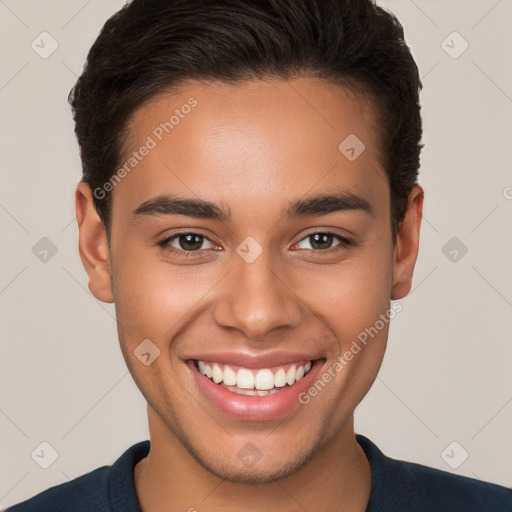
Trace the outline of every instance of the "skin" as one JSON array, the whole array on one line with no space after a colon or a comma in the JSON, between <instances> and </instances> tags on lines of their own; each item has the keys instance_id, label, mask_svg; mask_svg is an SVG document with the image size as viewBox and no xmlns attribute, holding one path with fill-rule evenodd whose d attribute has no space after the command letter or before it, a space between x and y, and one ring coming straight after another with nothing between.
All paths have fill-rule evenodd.
<instances>
[{"instance_id":1,"label":"skin","mask_svg":"<svg viewBox=\"0 0 512 512\"><path fill-rule=\"evenodd\" d=\"M406 214L394 242L391 232L389 187L378 146L378 128L367 98L317 78L303 77L286 82L279 80L243 82L235 86L189 81L180 91L161 95L137 110L131 120L126 154L139 148L154 129L192 96L199 103L113 190L111 244L109 248L104 227L94 208L90 188L81 182L75 190L80 256L89 277L89 289L101 301L115 303L121 349L134 379L147 401L151 451L136 467L133 479L143 512L190 510L231 511L366 510L371 488L370 466L354 435L353 411L373 384L384 355L388 333L388 323L308 405L299 405L283 418L260 422L242 421L225 416L201 393L185 360L191 353L231 351L258 354L299 351L324 358L327 370L361 333L390 308L390 301L409 294L418 248L424 191L417 185L410 193ZM174 215L134 216L131 212L145 201L165 192L229 205L233 216L229 222ZM336 189L348 191L370 202L374 215L356 209L284 220L279 216L291 201ZM197 258L171 254L157 242L183 228L205 236ZM236 247L249 235L263 247L263 253L250 265L236 253ZM349 161L337 147L352 132L367 146L357 160ZM160 355L150 366L141 365L133 350L148 337L160 350ZM311 234L327 232L347 237L355 244L340 247L336 238L324 249L314 244ZM250 441L263 455L250 469L236 455ZM178 237L171 246L185 253Z\"/></svg>"}]
</instances>

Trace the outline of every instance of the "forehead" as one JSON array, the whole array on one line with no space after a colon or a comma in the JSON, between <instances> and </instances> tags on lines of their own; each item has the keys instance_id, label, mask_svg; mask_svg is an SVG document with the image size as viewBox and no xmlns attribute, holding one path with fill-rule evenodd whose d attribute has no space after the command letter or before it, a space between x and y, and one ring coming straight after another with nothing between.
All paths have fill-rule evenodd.
<instances>
[{"instance_id":1,"label":"forehead","mask_svg":"<svg viewBox=\"0 0 512 512\"><path fill-rule=\"evenodd\" d=\"M388 191L387 179L381 166L378 145L378 129L368 98L349 89L315 78L298 78L291 80L256 80L229 85L213 82L188 82L175 91L158 95L135 112L129 123L129 135L120 167L125 165L125 177L113 188L113 203L133 209L146 200L164 193L171 193L227 203L260 212L266 206L271 209L274 203L306 194L326 191L330 187L358 194L373 195Z\"/></svg>"}]
</instances>

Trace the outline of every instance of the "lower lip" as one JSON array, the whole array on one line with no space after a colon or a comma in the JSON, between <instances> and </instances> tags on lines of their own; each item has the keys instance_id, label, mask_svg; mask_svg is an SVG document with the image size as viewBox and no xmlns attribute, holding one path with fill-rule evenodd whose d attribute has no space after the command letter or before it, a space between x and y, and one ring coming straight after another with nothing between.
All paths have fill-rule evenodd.
<instances>
[{"instance_id":1,"label":"lower lip","mask_svg":"<svg viewBox=\"0 0 512 512\"><path fill-rule=\"evenodd\" d=\"M255 421L266 421L281 417L289 412L300 404L298 397L300 393L305 392L311 385L317 373L324 364L324 360L315 360L308 374L293 385L271 395L261 396L249 396L236 394L218 385L197 370L194 361L189 360L188 364L200 388L209 400L214 403L221 412L230 417L242 420Z\"/></svg>"}]
</instances>

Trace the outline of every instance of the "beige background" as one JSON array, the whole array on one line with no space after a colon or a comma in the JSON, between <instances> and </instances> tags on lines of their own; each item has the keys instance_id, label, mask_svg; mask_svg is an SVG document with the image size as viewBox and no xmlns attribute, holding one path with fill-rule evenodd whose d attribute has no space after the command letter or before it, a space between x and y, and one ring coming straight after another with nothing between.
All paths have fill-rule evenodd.
<instances>
[{"instance_id":1,"label":"beige background","mask_svg":"<svg viewBox=\"0 0 512 512\"><path fill-rule=\"evenodd\" d=\"M357 412L357 431L368 436L389 455L512 487L512 346L511 342L512 282L512 172L512 92L511 37L512 0L390 0L378 2L398 14L423 78L422 100L425 136L421 180L427 195L420 254L411 295L403 301L403 309L392 324L388 349L379 378ZM1 162L0 218L2 229L0 289L1 318L0 395L0 505L6 507L44 489L114 461L129 445L148 437L145 403L125 367L118 345L113 306L98 302L87 289L87 279L78 255L73 193L80 176L80 162L66 97L82 68L86 53L105 20L124 3L120 0L0 0L1 58L0 76ZM58 459L47 469L40 468L30 455L45 440L58 452ZM46 30L60 45L53 54L44 60L30 46ZM44 263L31 250L43 236L51 240L58 252ZM465 449L470 455L457 469L450 467L461 461ZM454 30L470 45L460 56L464 43Z\"/></svg>"}]
</instances>

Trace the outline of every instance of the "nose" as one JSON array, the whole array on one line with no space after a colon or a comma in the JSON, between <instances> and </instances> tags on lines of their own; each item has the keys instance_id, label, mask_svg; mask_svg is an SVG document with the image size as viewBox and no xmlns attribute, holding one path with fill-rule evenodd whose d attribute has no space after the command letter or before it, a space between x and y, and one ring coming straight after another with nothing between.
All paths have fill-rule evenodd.
<instances>
[{"instance_id":1,"label":"nose","mask_svg":"<svg viewBox=\"0 0 512 512\"><path fill-rule=\"evenodd\" d=\"M303 310L302 303L292 289L288 278L281 265L272 264L270 251L264 250L258 258L250 263L241 258L235 257L235 268L228 274L223 282L221 292L218 297L214 310L214 317L217 324L225 328L234 328L243 332L248 339L257 341L268 338L268 333L280 327L294 327L299 324Z\"/></svg>"}]
</instances>

